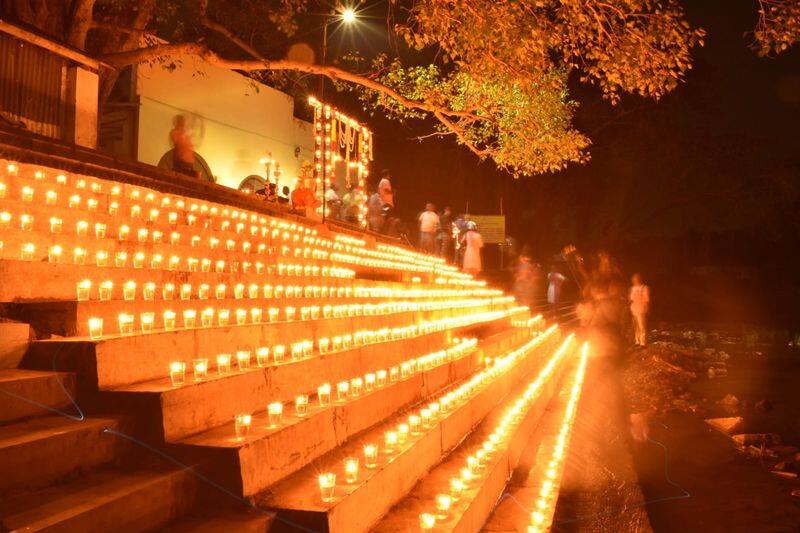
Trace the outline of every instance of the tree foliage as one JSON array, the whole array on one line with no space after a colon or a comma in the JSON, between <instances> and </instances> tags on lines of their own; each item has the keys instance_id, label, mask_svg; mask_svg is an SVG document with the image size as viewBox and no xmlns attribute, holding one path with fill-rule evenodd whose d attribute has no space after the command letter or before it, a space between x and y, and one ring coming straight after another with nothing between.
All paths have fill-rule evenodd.
<instances>
[{"instance_id":1,"label":"tree foliage","mask_svg":"<svg viewBox=\"0 0 800 533\"><path fill-rule=\"evenodd\" d=\"M689 25L678 0L391 0L388 9L388 31L400 36L409 50L395 55L378 55L366 71L331 64L323 65L286 57L287 45L308 22L307 13L331 9L328 2L312 0L0 0L2 14L32 25L111 64L114 68L101 74L101 102L110 94L120 68L133 64L159 60L168 64L190 53L217 65L261 76L266 72L324 76L359 91L365 104L398 119L430 119L436 135L450 135L481 158L488 158L516 176L553 171L586 159L590 140L573 126L572 117L576 104L570 98L566 84L571 77L598 86L609 100L616 103L624 92L657 99L678 86L691 66L691 49L702 43L704 32ZM761 0L764 16L756 37L777 52L795 41L797 29L796 5L790 0ZM770 7L787 10L788 19Z\"/></svg>"},{"instance_id":2,"label":"tree foliage","mask_svg":"<svg viewBox=\"0 0 800 533\"><path fill-rule=\"evenodd\" d=\"M755 41L752 47L762 56L775 55L785 51L800 40L800 3L796 0L759 0L758 14L759 20L754 32Z\"/></svg>"}]
</instances>

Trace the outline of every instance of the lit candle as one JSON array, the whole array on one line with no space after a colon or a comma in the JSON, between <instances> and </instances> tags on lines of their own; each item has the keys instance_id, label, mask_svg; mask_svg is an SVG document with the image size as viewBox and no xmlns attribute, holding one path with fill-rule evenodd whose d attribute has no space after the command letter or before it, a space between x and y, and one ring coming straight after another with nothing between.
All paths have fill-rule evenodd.
<instances>
[{"instance_id":1,"label":"lit candle","mask_svg":"<svg viewBox=\"0 0 800 533\"><path fill-rule=\"evenodd\" d=\"M217 354L217 370L219 375L224 375L230 373L231 367L231 358L230 354Z\"/></svg>"},{"instance_id":2,"label":"lit candle","mask_svg":"<svg viewBox=\"0 0 800 533\"><path fill-rule=\"evenodd\" d=\"M324 407L330 404L331 400L331 385L327 383L318 387L318 399L320 406Z\"/></svg>"},{"instance_id":3,"label":"lit candle","mask_svg":"<svg viewBox=\"0 0 800 533\"><path fill-rule=\"evenodd\" d=\"M282 403L278 402L273 402L268 405L268 418L269 426L272 428L278 427L280 425L283 408Z\"/></svg>"},{"instance_id":4,"label":"lit candle","mask_svg":"<svg viewBox=\"0 0 800 533\"><path fill-rule=\"evenodd\" d=\"M154 312L142 312L140 315L140 319L141 329L142 333L147 333L152 331L154 323L154 316L155 316Z\"/></svg>"},{"instance_id":5,"label":"lit candle","mask_svg":"<svg viewBox=\"0 0 800 533\"><path fill-rule=\"evenodd\" d=\"M175 325L176 313L170 310L163 311L163 321L165 330L170 331L175 329Z\"/></svg>"},{"instance_id":6,"label":"lit candle","mask_svg":"<svg viewBox=\"0 0 800 533\"><path fill-rule=\"evenodd\" d=\"M63 219L56 217L51 217L49 221L50 223L50 231L54 234L58 234L62 233L63 225Z\"/></svg>"},{"instance_id":7,"label":"lit candle","mask_svg":"<svg viewBox=\"0 0 800 533\"><path fill-rule=\"evenodd\" d=\"M336 479L336 475L332 473L324 473L319 475L318 479L320 490L321 498L323 502L330 502L334 500L335 485Z\"/></svg>"},{"instance_id":8,"label":"lit candle","mask_svg":"<svg viewBox=\"0 0 800 533\"><path fill-rule=\"evenodd\" d=\"M455 477L450 479L450 495L452 501L457 501L459 500L464 489L464 481L459 477Z\"/></svg>"},{"instance_id":9,"label":"lit candle","mask_svg":"<svg viewBox=\"0 0 800 533\"><path fill-rule=\"evenodd\" d=\"M378 388L382 387L386 385L387 377L387 371L385 370L378 370L377 373L377 380L376 384Z\"/></svg>"},{"instance_id":10,"label":"lit candle","mask_svg":"<svg viewBox=\"0 0 800 533\"><path fill-rule=\"evenodd\" d=\"M193 367L194 377L195 381L200 381L206 378L208 369L208 359L204 358L199 359L193 359Z\"/></svg>"},{"instance_id":11,"label":"lit candle","mask_svg":"<svg viewBox=\"0 0 800 533\"><path fill-rule=\"evenodd\" d=\"M349 381L342 381L337 384L337 401L342 402L346 401L348 397L349 389Z\"/></svg>"},{"instance_id":12,"label":"lit candle","mask_svg":"<svg viewBox=\"0 0 800 533\"><path fill-rule=\"evenodd\" d=\"M257 363L259 367L266 367L269 363L269 347L263 346L265 347L258 347L256 351Z\"/></svg>"},{"instance_id":13,"label":"lit candle","mask_svg":"<svg viewBox=\"0 0 800 533\"><path fill-rule=\"evenodd\" d=\"M123 299L127 301L134 300L136 292L136 282L131 280L126 282L123 286Z\"/></svg>"},{"instance_id":14,"label":"lit candle","mask_svg":"<svg viewBox=\"0 0 800 533\"><path fill-rule=\"evenodd\" d=\"M355 457L347 457L344 461L345 479L347 483L355 483L358 478L359 463L359 459Z\"/></svg>"},{"instance_id":15,"label":"lit candle","mask_svg":"<svg viewBox=\"0 0 800 533\"><path fill-rule=\"evenodd\" d=\"M170 364L170 379L173 386L182 386L185 382L185 376L186 362L176 361Z\"/></svg>"},{"instance_id":16,"label":"lit candle","mask_svg":"<svg viewBox=\"0 0 800 533\"><path fill-rule=\"evenodd\" d=\"M87 279L80 281L77 285L77 301L85 301L89 299L91 287L91 281Z\"/></svg>"},{"instance_id":17,"label":"lit candle","mask_svg":"<svg viewBox=\"0 0 800 533\"><path fill-rule=\"evenodd\" d=\"M274 358L275 362L283 362L285 357L285 353L286 349L284 345L276 345L273 349Z\"/></svg>"},{"instance_id":18,"label":"lit candle","mask_svg":"<svg viewBox=\"0 0 800 533\"><path fill-rule=\"evenodd\" d=\"M363 449L364 456L365 462L365 467L369 469L376 468L377 464L378 451L378 447L373 444L366 444Z\"/></svg>"},{"instance_id":19,"label":"lit candle","mask_svg":"<svg viewBox=\"0 0 800 533\"><path fill-rule=\"evenodd\" d=\"M167 283L162 286L162 298L168 301L173 299L175 289L175 285L171 283Z\"/></svg>"},{"instance_id":20,"label":"lit candle","mask_svg":"<svg viewBox=\"0 0 800 533\"><path fill-rule=\"evenodd\" d=\"M436 502L437 518L442 519L446 518L449 513L452 501L452 497L448 494L438 494L436 497Z\"/></svg>"},{"instance_id":21,"label":"lit candle","mask_svg":"<svg viewBox=\"0 0 800 533\"><path fill-rule=\"evenodd\" d=\"M400 443L405 443L409 434L409 426L404 423L398 425L397 434L398 432L398 439Z\"/></svg>"},{"instance_id":22,"label":"lit candle","mask_svg":"<svg viewBox=\"0 0 800 533\"><path fill-rule=\"evenodd\" d=\"M120 268L124 268L126 265L128 256L127 252L123 251L119 251L115 253L115 267Z\"/></svg>"},{"instance_id":23,"label":"lit candle","mask_svg":"<svg viewBox=\"0 0 800 533\"><path fill-rule=\"evenodd\" d=\"M250 430L252 420L252 416L249 414L237 414L234 419L235 425L235 434L237 439L240 440L244 438L248 434Z\"/></svg>"},{"instance_id":24,"label":"lit candle","mask_svg":"<svg viewBox=\"0 0 800 533\"><path fill-rule=\"evenodd\" d=\"M428 513L422 513L419 515L420 527L421 530L430 530L434 529L436 523L436 519L435 515Z\"/></svg>"},{"instance_id":25,"label":"lit candle","mask_svg":"<svg viewBox=\"0 0 800 533\"><path fill-rule=\"evenodd\" d=\"M62 247L59 245L54 245L49 247L48 252L48 261L51 263L60 263L63 251Z\"/></svg>"},{"instance_id":26,"label":"lit candle","mask_svg":"<svg viewBox=\"0 0 800 533\"><path fill-rule=\"evenodd\" d=\"M386 431L384 437L384 443L385 447L384 451L387 453L393 452L396 447L398 443L399 439L398 435L396 431Z\"/></svg>"},{"instance_id":27,"label":"lit candle","mask_svg":"<svg viewBox=\"0 0 800 533\"><path fill-rule=\"evenodd\" d=\"M183 320L185 328L192 328L196 327L196 310L192 309L188 309L183 311Z\"/></svg>"},{"instance_id":28,"label":"lit candle","mask_svg":"<svg viewBox=\"0 0 800 533\"><path fill-rule=\"evenodd\" d=\"M20 217L20 229L23 231L31 231L33 226L34 217L28 214L22 214Z\"/></svg>"},{"instance_id":29,"label":"lit candle","mask_svg":"<svg viewBox=\"0 0 800 533\"><path fill-rule=\"evenodd\" d=\"M306 415L308 406L309 397L305 394L300 394L295 399L295 410L297 415L301 417Z\"/></svg>"},{"instance_id":30,"label":"lit candle","mask_svg":"<svg viewBox=\"0 0 800 533\"><path fill-rule=\"evenodd\" d=\"M99 289L99 300L104 301L110 300L112 295L113 285L113 281L108 280L101 282Z\"/></svg>"},{"instance_id":31,"label":"lit candle","mask_svg":"<svg viewBox=\"0 0 800 533\"><path fill-rule=\"evenodd\" d=\"M140 269L144 267L145 254L142 252L138 252L134 254L133 261L133 267L136 269Z\"/></svg>"},{"instance_id":32,"label":"lit candle","mask_svg":"<svg viewBox=\"0 0 800 533\"><path fill-rule=\"evenodd\" d=\"M152 282L148 282L144 284L142 293L144 301L150 301L154 300L154 297L156 284Z\"/></svg>"},{"instance_id":33,"label":"lit candle","mask_svg":"<svg viewBox=\"0 0 800 533\"><path fill-rule=\"evenodd\" d=\"M133 333L134 316L130 314L126 313L120 313L118 316L118 321L120 334L125 335Z\"/></svg>"},{"instance_id":34,"label":"lit candle","mask_svg":"<svg viewBox=\"0 0 800 533\"><path fill-rule=\"evenodd\" d=\"M90 338L95 339L100 338L103 333L103 319L94 317L89 319L88 323L89 329L89 334Z\"/></svg>"},{"instance_id":35,"label":"lit candle","mask_svg":"<svg viewBox=\"0 0 800 533\"><path fill-rule=\"evenodd\" d=\"M21 200L24 202L32 202L34 193L34 189L32 187L28 186L24 186L21 190Z\"/></svg>"},{"instance_id":36,"label":"lit candle","mask_svg":"<svg viewBox=\"0 0 800 533\"><path fill-rule=\"evenodd\" d=\"M235 312L236 321L237 325L242 325L246 324L247 318L247 311L248 310L239 308Z\"/></svg>"}]
</instances>

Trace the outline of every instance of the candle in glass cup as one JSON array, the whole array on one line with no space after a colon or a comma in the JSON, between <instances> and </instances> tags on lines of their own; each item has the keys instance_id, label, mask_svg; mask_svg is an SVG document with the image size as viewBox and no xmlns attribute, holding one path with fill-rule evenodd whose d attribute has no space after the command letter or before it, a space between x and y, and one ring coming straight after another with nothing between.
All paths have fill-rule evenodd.
<instances>
[{"instance_id":1,"label":"candle in glass cup","mask_svg":"<svg viewBox=\"0 0 800 533\"><path fill-rule=\"evenodd\" d=\"M349 381L342 381L337 384L337 401L342 402L346 401L348 397L349 393Z\"/></svg>"},{"instance_id":2,"label":"candle in glass cup","mask_svg":"<svg viewBox=\"0 0 800 533\"><path fill-rule=\"evenodd\" d=\"M134 254L133 259L133 267L136 269L140 269L144 267L145 254L142 252L138 252Z\"/></svg>"},{"instance_id":3,"label":"candle in glass cup","mask_svg":"<svg viewBox=\"0 0 800 533\"><path fill-rule=\"evenodd\" d=\"M170 378L172 386L182 386L185 382L185 375L186 363L181 361L175 361L170 364Z\"/></svg>"},{"instance_id":4,"label":"candle in glass cup","mask_svg":"<svg viewBox=\"0 0 800 533\"><path fill-rule=\"evenodd\" d=\"M318 480L322 502L330 502L334 500L336 476L334 473L323 473L318 476Z\"/></svg>"},{"instance_id":5,"label":"candle in glass cup","mask_svg":"<svg viewBox=\"0 0 800 533\"><path fill-rule=\"evenodd\" d=\"M156 284L152 282L146 282L143 286L142 296L145 301L150 301L154 300Z\"/></svg>"},{"instance_id":6,"label":"candle in glass cup","mask_svg":"<svg viewBox=\"0 0 800 533\"><path fill-rule=\"evenodd\" d=\"M268 310L268 314L269 322L275 322L277 319L279 313L279 309L278 308L270 307Z\"/></svg>"},{"instance_id":7,"label":"candle in glass cup","mask_svg":"<svg viewBox=\"0 0 800 533\"><path fill-rule=\"evenodd\" d=\"M269 347L258 347L256 350L257 363L259 367L266 367L269 363Z\"/></svg>"},{"instance_id":8,"label":"candle in glass cup","mask_svg":"<svg viewBox=\"0 0 800 533\"><path fill-rule=\"evenodd\" d=\"M268 418L269 426L273 428L278 427L281 422L282 413L283 409L282 403L278 402L274 402L269 404L267 409L268 413Z\"/></svg>"},{"instance_id":9,"label":"candle in glass cup","mask_svg":"<svg viewBox=\"0 0 800 533\"><path fill-rule=\"evenodd\" d=\"M274 358L275 362L284 362L286 347L283 345L276 345L273 349Z\"/></svg>"},{"instance_id":10,"label":"candle in glass cup","mask_svg":"<svg viewBox=\"0 0 800 533\"><path fill-rule=\"evenodd\" d=\"M63 248L59 245L53 245L48 248L48 261L51 263L60 263L63 252Z\"/></svg>"},{"instance_id":11,"label":"candle in glass cup","mask_svg":"<svg viewBox=\"0 0 800 533\"><path fill-rule=\"evenodd\" d=\"M249 433L251 426L252 420L252 416L249 414L239 414L235 416L235 434L237 439L240 440L244 438Z\"/></svg>"},{"instance_id":12,"label":"candle in glass cup","mask_svg":"<svg viewBox=\"0 0 800 533\"><path fill-rule=\"evenodd\" d=\"M452 501L451 495L442 493L436 496L436 504L437 518L442 519L446 518L449 514Z\"/></svg>"},{"instance_id":13,"label":"candle in glass cup","mask_svg":"<svg viewBox=\"0 0 800 533\"><path fill-rule=\"evenodd\" d=\"M90 338L95 339L102 337L103 331L103 319L101 318L93 317L88 320L89 334Z\"/></svg>"},{"instance_id":14,"label":"candle in glass cup","mask_svg":"<svg viewBox=\"0 0 800 533\"><path fill-rule=\"evenodd\" d=\"M320 406L324 407L330 404L331 400L331 385L327 383L318 387L318 399Z\"/></svg>"},{"instance_id":15,"label":"candle in glass cup","mask_svg":"<svg viewBox=\"0 0 800 533\"><path fill-rule=\"evenodd\" d=\"M126 266L128 254L124 251L119 251L115 253L115 257L114 264L115 262L115 267L119 268L123 268Z\"/></svg>"},{"instance_id":16,"label":"candle in glass cup","mask_svg":"<svg viewBox=\"0 0 800 533\"><path fill-rule=\"evenodd\" d=\"M213 325L214 309L212 308L206 308L201 311L201 327L210 327Z\"/></svg>"},{"instance_id":17,"label":"candle in glass cup","mask_svg":"<svg viewBox=\"0 0 800 533\"><path fill-rule=\"evenodd\" d=\"M217 354L217 370L219 375L224 375L230 373L231 367L231 354Z\"/></svg>"},{"instance_id":18,"label":"candle in glass cup","mask_svg":"<svg viewBox=\"0 0 800 533\"><path fill-rule=\"evenodd\" d=\"M154 323L154 319L155 315L154 312L142 312L140 315L140 321L141 329L142 333L147 333L152 331Z\"/></svg>"},{"instance_id":19,"label":"candle in glass cup","mask_svg":"<svg viewBox=\"0 0 800 533\"><path fill-rule=\"evenodd\" d=\"M398 440L400 444L404 443L407 439L410 432L408 424L402 423L398 425L397 434L398 432Z\"/></svg>"},{"instance_id":20,"label":"candle in glass cup","mask_svg":"<svg viewBox=\"0 0 800 533\"><path fill-rule=\"evenodd\" d=\"M87 279L80 281L77 285L77 301L85 301L89 299L90 295L91 285L91 281Z\"/></svg>"},{"instance_id":21,"label":"candle in glass cup","mask_svg":"<svg viewBox=\"0 0 800 533\"><path fill-rule=\"evenodd\" d=\"M126 313L120 313L118 316L118 321L120 334L125 335L132 334L133 330L134 316L130 314Z\"/></svg>"},{"instance_id":22,"label":"candle in glass cup","mask_svg":"<svg viewBox=\"0 0 800 533\"><path fill-rule=\"evenodd\" d=\"M387 431L384 435L384 450L386 453L390 453L394 451L397 446L399 441L399 437L397 431Z\"/></svg>"},{"instance_id":23,"label":"candle in glass cup","mask_svg":"<svg viewBox=\"0 0 800 533\"><path fill-rule=\"evenodd\" d=\"M344 459L344 463L345 479L347 483L354 483L358 480L359 466L359 459L356 457L348 457Z\"/></svg>"},{"instance_id":24,"label":"candle in glass cup","mask_svg":"<svg viewBox=\"0 0 800 533\"><path fill-rule=\"evenodd\" d=\"M419 515L420 529L426 531L434 529L436 522L436 516L430 513L422 513Z\"/></svg>"},{"instance_id":25,"label":"candle in glass cup","mask_svg":"<svg viewBox=\"0 0 800 533\"><path fill-rule=\"evenodd\" d=\"M134 300L136 292L136 282L131 280L126 282L123 286L123 299L127 301Z\"/></svg>"},{"instance_id":26,"label":"candle in glass cup","mask_svg":"<svg viewBox=\"0 0 800 533\"><path fill-rule=\"evenodd\" d=\"M208 367L208 359L204 358L198 359L193 359L193 369L194 377L195 381L199 381L207 377Z\"/></svg>"},{"instance_id":27,"label":"candle in glass cup","mask_svg":"<svg viewBox=\"0 0 800 533\"><path fill-rule=\"evenodd\" d=\"M295 410L297 415L301 417L306 415L307 413L309 398L307 394L302 394L295 397Z\"/></svg>"},{"instance_id":28,"label":"candle in glass cup","mask_svg":"<svg viewBox=\"0 0 800 533\"><path fill-rule=\"evenodd\" d=\"M367 373L364 378L364 387L366 392L370 392L374 389L376 377L374 373Z\"/></svg>"},{"instance_id":29,"label":"candle in glass cup","mask_svg":"<svg viewBox=\"0 0 800 533\"><path fill-rule=\"evenodd\" d=\"M376 468L377 464L378 452L378 447L373 444L366 444L363 449L365 463L365 467L371 469Z\"/></svg>"},{"instance_id":30,"label":"candle in glass cup","mask_svg":"<svg viewBox=\"0 0 800 533\"><path fill-rule=\"evenodd\" d=\"M165 283L162 288L162 299L167 301L172 300L174 296L175 286L173 283Z\"/></svg>"},{"instance_id":31,"label":"candle in glass cup","mask_svg":"<svg viewBox=\"0 0 800 533\"><path fill-rule=\"evenodd\" d=\"M350 392L353 397L357 397L361 394L363 387L363 380L360 376L355 378L351 379L350 386Z\"/></svg>"},{"instance_id":32,"label":"candle in glass cup","mask_svg":"<svg viewBox=\"0 0 800 533\"><path fill-rule=\"evenodd\" d=\"M113 287L113 282L109 280L101 282L99 289L99 301L107 301L111 299Z\"/></svg>"},{"instance_id":33,"label":"candle in glass cup","mask_svg":"<svg viewBox=\"0 0 800 533\"><path fill-rule=\"evenodd\" d=\"M49 221L50 223L50 232L54 234L58 234L62 233L63 225L63 219L56 217L51 217Z\"/></svg>"},{"instance_id":34,"label":"candle in glass cup","mask_svg":"<svg viewBox=\"0 0 800 533\"><path fill-rule=\"evenodd\" d=\"M183 324L185 328L192 328L196 327L196 310L192 309L188 309L183 311L182 316L183 314Z\"/></svg>"},{"instance_id":35,"label":"candle in glass cup","mask_svg":"<svg viewBox=\"0 0 800 533\"><path fill-rule=\"evenodd\" d=\"M254 324L257 324L262 322L262 309L258 307L254 307L250 309L251 322Z\"/></svg>"},{"instance_id":36,"label":"candle in glass cup","mask_svg":"<svg viewBox=\"0 0 800 533\"><path fill-rule=\"evenodd\" d=\"M415 415L410 415L408 421L409 426L411 434L419 434L421 427L421 420L419 416Z\"/></svg>"},{"instance_id":37,"label":"candle in glass cup","mask_svg":"<svg viewBox=\"0 0 800 533\"><path fill-rule=\"evenodd\" d=\"M449 482L451 501L458 501L460 498L465 486L464 481L459 477L452 477Z\"/></svg>"},{"instance_id":38,"label":"candle in glass cup","mask_svg":"<svg viewBox=\"0 0 800 533\"><path fill-rule=\"evenodd\" d=\"M169 310L165 310L162 315L164 327L165 330L170 331L175 329L175 323L176 315L174 311Z\"/></svg>"},{"instance_id":39,"label":"candle in glass cup","mask_svg":"<svg viewBox=\"0 0 800 533\"><path fill-rule=\"evenodd\" d=\"M378 388L382 387L386 385L387 377L387 371L385 370L381 370L377 371L377 378L376 385Z\"/></svg>"},{"instance_id":40,"label":"candle in glass cup","mask_svg":"<svg viewBox=\"0 0 800 533\"><path fill-rule=\"evenodd\" d=\"M34 219L34 217L28 214L22 214L20 217L20 229L23 231L32 231Z\"/></svg>"}]
</instances>

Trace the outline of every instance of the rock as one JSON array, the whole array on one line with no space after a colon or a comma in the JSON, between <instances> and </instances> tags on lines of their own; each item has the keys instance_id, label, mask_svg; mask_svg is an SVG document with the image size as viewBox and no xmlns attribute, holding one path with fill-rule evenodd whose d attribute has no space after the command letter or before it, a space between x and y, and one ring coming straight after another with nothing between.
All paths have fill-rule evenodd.
<instances>
[{"instance_id":1,"label":"rock","mask_svg":"<svg viewBox=\"0 0 800 533\"><path fill-rule=\"evenodd\" d=\"M742 417L725 417L721 418L705 419L705 422L716 429L726 434L730 434L741 426L743 419Z\"/></svg>"},{"instance_id":2,"label":"rock","mask_svg":"<svg viewBox=\"0 0 800 533\"><path fill-rule=\"evenodd\" d=\"M773 410L773 406L770 401L766 399L762 399L762 400L757 401L755 405L755 409L762 412L768 412Z\"/></svg>"}]
</instances>

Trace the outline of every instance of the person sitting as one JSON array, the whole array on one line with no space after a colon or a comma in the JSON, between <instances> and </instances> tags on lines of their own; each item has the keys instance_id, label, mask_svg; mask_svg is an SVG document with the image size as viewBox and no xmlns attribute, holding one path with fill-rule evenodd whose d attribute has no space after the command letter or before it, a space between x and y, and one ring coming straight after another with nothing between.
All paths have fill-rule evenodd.
<instances>
[{"instance_id":1,"label":"person sitting","mask_svg":"<svg viewBox=\"0 0 800 533\"><path fill-rule=\"evenodd\" d=\"M284 186L282 189L281 194L279 195L277 199L278 203L283 204L289 204L290 202L290 190L288 186Z\"/></svg>"},{"instance_id":2,"label":"person sitting","mask_svg":"<svg viewBox=\"0 0 800 533\"><path fill-rule=\"evenodd\" d=\"M338 194L338 185L335 183L331 183L325 193L325 202L328 213L335 218L339 218L342 205L342 201Z\"/></svg>"}]
</instances>

